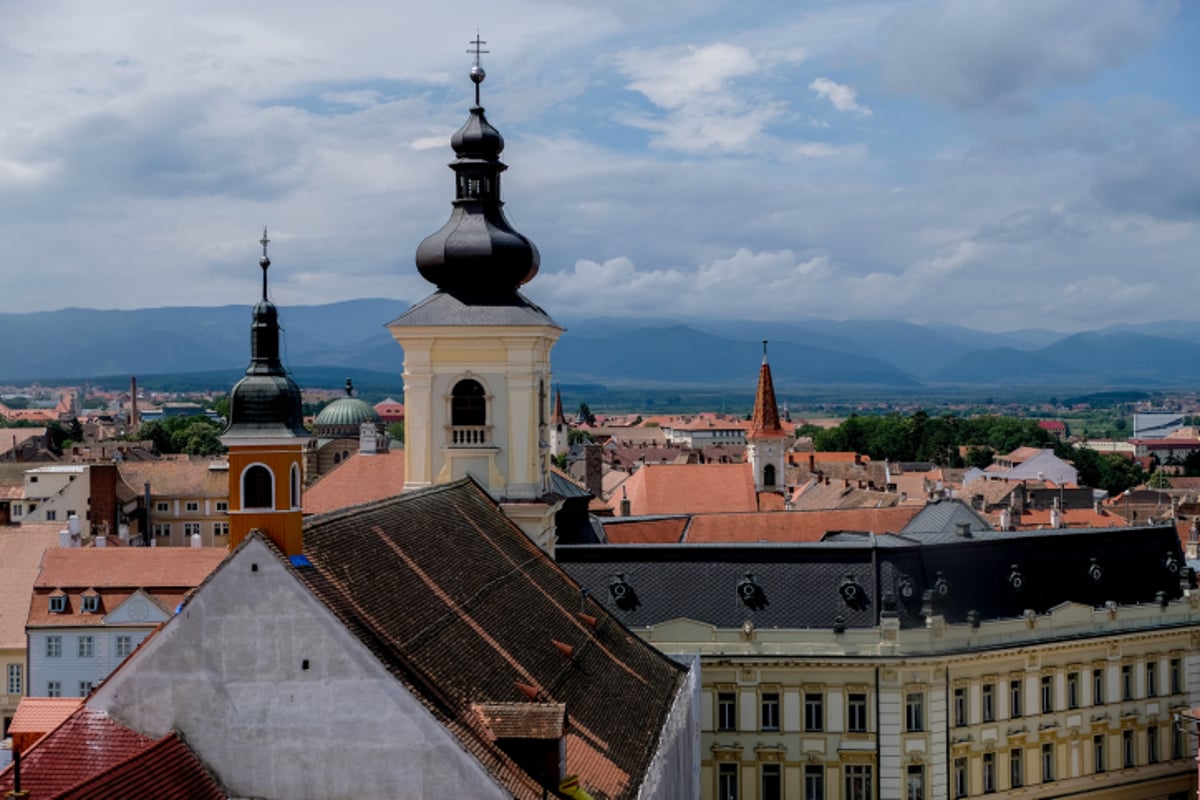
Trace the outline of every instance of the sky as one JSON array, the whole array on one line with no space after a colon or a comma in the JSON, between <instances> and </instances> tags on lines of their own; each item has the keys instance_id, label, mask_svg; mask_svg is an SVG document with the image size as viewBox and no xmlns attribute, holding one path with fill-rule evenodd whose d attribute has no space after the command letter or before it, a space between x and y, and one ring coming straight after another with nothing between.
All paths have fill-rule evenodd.
<instances>
[{"instance_id":1,"label":"sky","mask_svg":"<svg viewBox=\"0 0 1200 800\"><path fill-rule=\"evenodd\" d=\"M990 331L1038 327L1069 331L1127 322L1192 318L1200 275L1200 3L1165 0L806 0L616 0L396 1L43 1L4 4L0 41L0 312L252 303L259 294L262 227L270 226L272 299L282 306L381 296L415 302L432 291L413 267L415 247L447 219L453 194L449 140L472 104L470 39L486 40L481 104L506 141L504 197L509 220L541 250L541 271L524 291L556 317L791 319L807 317L951 322Z\"/></svg>"}]
</instances>

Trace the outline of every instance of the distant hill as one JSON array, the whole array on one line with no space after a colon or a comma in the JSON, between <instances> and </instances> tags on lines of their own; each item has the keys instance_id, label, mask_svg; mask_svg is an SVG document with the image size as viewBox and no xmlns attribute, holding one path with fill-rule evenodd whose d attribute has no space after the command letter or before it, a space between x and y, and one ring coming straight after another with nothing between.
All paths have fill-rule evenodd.
<instances>
[{"instance_id":1,"label":"distant hill","mask_svg":"<svg viewBox=\"0 0 1200 800\"><path fill-rule=\"evenodd\" d=\"M968 387L1002 385L1158 388L1200 383L1200 325L1187 322L1113 326L1100 331L1065 335L1039 329L997 333L975 331L957 324L921 325L893 320L674 320L664 317L655 321L609 318L575 319L559 315L567 330L553 352L556 381L624 386L746 387L756 381L762 339L769 339L773 374L781 387L871 386L913 389L927 383ZM11 383L58 379L81 380L110 376L188 375L189 382L240 374L249 359L250 306L153 308L121 311L73 308L56 311L0 315L0 382ZM374 298L319 305L281 307L284 363L308 386L339 386L348 374L390 392L399 387L404 355L384 326L408 308L407 301Z\"/></svg>"}]
</instances>

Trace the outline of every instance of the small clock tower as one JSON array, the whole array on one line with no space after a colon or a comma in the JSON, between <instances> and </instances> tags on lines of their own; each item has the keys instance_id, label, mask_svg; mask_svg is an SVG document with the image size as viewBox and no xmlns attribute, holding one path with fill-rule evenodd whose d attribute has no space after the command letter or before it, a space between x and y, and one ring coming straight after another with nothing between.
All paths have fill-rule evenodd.
<instances>
[{"instance_id":1,"label":"small clock tower","mask_svg":"<svg viewBox=\"0 0 1200 800\"><path fill-rule=\"evenodd\" d=\"M756 492L766 492L785 493L785 473L787 434L781 425L767 353L767 341L763 340L763 354L751 426L747 436L747 457L752 466Z\"/></svg>"}]
</instances>

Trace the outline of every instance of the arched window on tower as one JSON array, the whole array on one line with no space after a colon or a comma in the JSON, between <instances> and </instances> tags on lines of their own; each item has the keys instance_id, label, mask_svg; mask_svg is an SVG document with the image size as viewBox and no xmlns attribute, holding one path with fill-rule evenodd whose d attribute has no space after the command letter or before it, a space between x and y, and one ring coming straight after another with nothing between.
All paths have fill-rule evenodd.
<instances>
[{"instance_id":1,"label":"arched window on tower","mask_svg":"<svg viewBox=\"0 0 1200 800\"><path fill-rule=\"evenodd\" d=\"M290 472L290 508L295 509L300 508L300 469L298 464L293 463Z\"/></svg>"},{"instance_id":2,"label":"arched window on tower","mask_svg":"<svg viewBox=\"0 0 1200 800\"><path fill-rule=\"evenodd\" d=\"M242 475L242 509L255 508L274 508L274 484L272 472L262 464L254 464L246 468Z\"/></svg>"},{"instance_id":3,"label":"arched window on tower","mask_svg":"<svg viewBox=\"0 0 1200 800\"><path fill-rule=\"evenodd\" d=\"M769 464L764 466L763 471L763 486L776 486L776 470L774 465Z\"/></svg>"},{"instance_id":4,"label":"arched window on tower","mask_svg":"<svg viewBox=\"0 0 1200 800\"><path fill-rule=\"evenodd\" d=\"M483 445L488 443L487 426L487 400L485 388L478 381L471 379L464 379L456 382L451 394L450 412L453 444L462 446Z\"/></svg>"}]
</instances>

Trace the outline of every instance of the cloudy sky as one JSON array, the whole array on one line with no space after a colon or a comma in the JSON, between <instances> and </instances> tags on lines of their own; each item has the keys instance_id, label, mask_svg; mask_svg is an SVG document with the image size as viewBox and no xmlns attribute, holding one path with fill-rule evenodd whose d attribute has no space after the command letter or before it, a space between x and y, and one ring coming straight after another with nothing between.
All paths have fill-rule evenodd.
<instances>
[{"instance_id":1,"label":"cloudy sky","mask_svg":"<svg viewBox=\"0 0 1200 800\"><path fill-rule=\"evenodd\" d=\"M471 99L467 45L478 29L487 43L483 105L506 139L508 217L542 250L542 270L527 292L556 316L791 318L806 316L949 320L996 331L1036 325L1069 331L1119 321L1193 317L1200 280L1200 3L1149 0L856 0L611 0L236 2L41 1L5 4L0 39L0 311L250 303L257 292L260 227L272 229L272 297L281 304L319 303L359 297L418 299L430 291L412 266L415 246L447 218L452 191L448 137L466 118Z\"/></svg>"}]
</instances>

